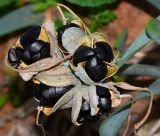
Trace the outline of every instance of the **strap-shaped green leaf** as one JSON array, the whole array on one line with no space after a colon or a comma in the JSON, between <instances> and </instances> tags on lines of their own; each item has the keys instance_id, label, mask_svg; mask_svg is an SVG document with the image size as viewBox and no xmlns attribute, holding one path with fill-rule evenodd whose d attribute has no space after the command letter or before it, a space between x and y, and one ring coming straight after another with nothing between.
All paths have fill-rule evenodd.
<instances>
[{"instance_id":1,"label":"strap-shaped green leaf","mask_svg":"<svg viewBox=\"0 0 160 136\"><path fill-rule=\"evenodd\" d=\"M43 21L44 17L43 13L39 12L33 12L32 7L33 6L30 5L17 9L14 11L10 13L9 13L1 18L0 19L0 25L1 27L0 32L0 36L2 36L14 31L22 29L32 25L39 24L41 24Z\"/></svg>"},{"instance_id":2,"label":"strap-shaped green leaf","mask_svg":"<svg viewBox=\"0 0 160 136\"><path fill-rule=\"evenodd\" d=\"M138 37L134 40L128 49L122 57L123 58L120 58L118 62L117 63L117 64L119 68L127 62L125 61L127 61L134 56L134 54L150 42L151 42L151 40L146 34L145 30L143 31L142 31ZM158 16L157 19L160 20L160 16ZM157 32L159 30L158 28Z\"/></svg>"},{"instance_id":3,"label":"strap-shaped green leaf","mask_svg":"<svg viewBox=\"0 0 160 136\"><path fill-rule=\"evenodd\" d=\"M147 76L151 76L155 77L160 78L160 67L150 65L138 64L125 64L122 68L120 72L119 70L120 74L125 75L140 75Z\"/></svg>"}]
</instances>

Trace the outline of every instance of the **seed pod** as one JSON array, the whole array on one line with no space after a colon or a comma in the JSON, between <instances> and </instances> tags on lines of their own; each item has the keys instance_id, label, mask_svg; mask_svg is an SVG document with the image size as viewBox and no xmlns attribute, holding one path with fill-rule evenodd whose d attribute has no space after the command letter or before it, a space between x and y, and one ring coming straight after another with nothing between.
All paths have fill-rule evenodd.
<instances>
[{"instance_id":1,"label":"seed pod","mask_svg":"<svg viewBox=\"0 0 160 136\"><path fill-rule=\"evenodd\" d=\"M85 37L85 33L83 29L81 29L81 26L76 25L79 23L75 24L75 22L70 23L72 24L68 24L63 26L59 28L58 33L58 41L60 50L65 53L69 53L74 54L74 53L79 46L79 41L84 35Z\"/></svg>"},{"instance_id":2,"label":"seed pod","mask_svg":"<svg viewBox=\"0 0 160 136\"><path fill-rule=\"evenodd\" d=\"M94 33L90 36L86 36L82 38L81 39L79 43L80 43L80 47L76 50L73 56L71 67L77 76L86 84L91 84L95 82L101 82L108 78L117 72L118 67L114 64L115 58L118 55L113 53L111 46L108 43L106 39L103 34L97 32L95 33Z\"/></svg>"},{"instance_id":3,"label":"seed pod","mask_svg":"<svg viewBox=\"0 0 160 136\"><path fill-rule=\"evenodd\" d=\"M91 114L91 110L90 106L88 102L84 100L82 102L81 108L78 119L77 118L78 123L91 122L99 120L101 116L105 113L106 113L110 112L112 103L111 100L111 95L108 89L104 87L100 86L97 85L96 88L97 96L99 97L98 102L99 100L98 108L99 106L99 110L97 114L93 116Z\"/></svg>"}]
</instances>

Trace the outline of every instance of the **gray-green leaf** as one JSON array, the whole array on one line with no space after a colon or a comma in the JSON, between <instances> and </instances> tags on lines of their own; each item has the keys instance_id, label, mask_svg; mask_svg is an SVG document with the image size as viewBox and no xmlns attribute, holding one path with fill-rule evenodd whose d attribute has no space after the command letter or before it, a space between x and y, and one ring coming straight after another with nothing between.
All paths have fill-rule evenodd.
<instances>
[{"instance_id":1,"label":"gray-green leaf","mask_svg":"<svg viewBox=\"0 0 160 136\"><path fill-rule=\"evenodd\" d=\"M144 30L143 32L141 32L139 36L133 41L131 45L122 57L122 58L119 59L118 64L117 64L119 68L123 65L125 65L123 64L127 62L125 61L128 61L132 56L133 58L133 55L147 44L152 41L150 40L152 39L148 38L148 37L145 32ZM160 16L158 16L157 19L160 20Z\"/></svg>"},{"instance_id":2,"label":"gray-green leaf","mask_svg":"<svg viewBox=\"0 0 160 136\"><path fill-rule=\"evenodd\" d=\"M160 67L158 67L150 65L136 64L134 64L128 65L127 64L123 66L122 69L124 71L121 71L121 74L126 75L136 75L151 76L160 78Z\"/></svg>"},{"instance_id":3,"label":"gray-green leaf","mask_svg":"<svg viewBox=\"0 0 160 136\"><path fill-rule=\"evenodd\" d=\"M100 136L117 136L121 127L126 119L128 115L130 108L128 108L120 112L119 113L107 118L101 125L100 129L99 130Z\"/></svg>"},{"instance_id":4,"label":"gray-green leaf","mask_svg":"<svg viewBox=\"0 0 160 136\"><path fill-rule=\"evenodd\" d=\"M17 9L14 11L10 13L9 13L1 18L0 19L0 27L1 25L0 32L0 36L2 36L11 32L13 32L27 27L32 25L41 24L43 21L44 17L43 13L40 12L36 13L32 11L32 7L33 6L30 5Z\"/></svg>"}]
</instances>

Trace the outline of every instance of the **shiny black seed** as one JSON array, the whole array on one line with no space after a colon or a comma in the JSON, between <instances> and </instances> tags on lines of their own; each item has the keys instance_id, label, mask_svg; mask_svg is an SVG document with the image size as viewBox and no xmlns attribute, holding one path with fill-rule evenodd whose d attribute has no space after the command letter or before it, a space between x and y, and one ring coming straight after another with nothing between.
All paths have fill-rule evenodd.
<instances>
[{"instance_id":1,"label":"shiny black seed","mask_svg":"<svg viewBox=\"0 0 160 136\"><path fill-rule=\"evenodd\" d=\"M92 57L89 61L87 61L85 65L85 69L88 75L93 81L98 82L102 80L104 77L105 79L105 77L107 73L107 71L105 63L100 60L96 57Z\"/></svg>"},{"instance_id":2,"label":"shiny black seed","mask_svg":"<svg viewBox=\"0 0 160 136\"><path fill-rule=\"evenodd\" d=\"M26 50L23 54L22 61L23 61L27 64L31 64L31 57L29 51L30 50Z\"/></svg>"},{"instance_id":3,"label":"shiny black seed","mask_svg":"<svg viewBox=\"0 0 160 136\"><path fill-rule=\"evenodd\" d=\"M62 45L62 36L66 29L72 27L80 27L78 25L71 23L72 24L64 25L58 29L58 42L61 47ZM63 48L63 47L62 46L62 48Z\"/></svg>"},{"instance_id":4,"label":"shiny black seed","mask_svg":"<svg viewBox=\"0 0 160 136\"><path fill-rule=\"evenodd\" d=\"M40 50L41 50L43 46L46 46L42 44L44 43L44 42L40 40L37 40L37 41L31 44L29 48L30 54L34 54L40 52Z\"/></svg>"},{"instance_id":5,"label":"shiny black seed","mask_svg":"<svg viewBox=\"0 0 160 136\"><path fill-rule=\"evenodd\" d=\"M23 47L23 48L28 49L31 44L36 41L40 34L41 28L40 26L34 26L32 27L26 31L25 32L20 38L20 42Z\"/></svg>"},{"instance_id":6,"label":"shiny black seed","mask_svg":"<svg viewBox=\"0 0 160 136\"><path fill-rule=\"evenodd\" d=\"M111 99L109 98L99 98L99 102L98 107L99 107L101 112L109 112L111 109Z\"/></svg>"},{"instance_id":7,"label":"shiny black seed","mask_svg":"<svg viewBox=\"0 0 160 136\"><path fill-rule=\"evenodd\" d=\"M21 60L23 56L24 51L25 50L19 47L16 47L15 50L16 54L18 59Z\"/></svg>"},{"instance_id":8,"label":"shiny black seed","mask_svg":"<svg viewBox=\"0 0 160 136\"><path fill-rule=\"evenodd\" d=\"M18 59L16 55L15 49L13 49L11 48L8 52L8 60L10 63L18 61Z\"/></svg>"},{"instance_id":9,"label":"shiny black seed","mask_svg":"<svg viewBox=\"0 0 160 136\"><path fill-rule=\"evenodd\" d=\"M93 47L95 52L97 56L98 57L102 60L107 62L111 62L113 59L113 52L111 47L108 43L102 42L98 42L94 44Z\"/></svg>"},{"instance_id":10,"label":"shiny black seed","mask_svg":"<svg viewBox=\"0 0 160 136\"><path fill-rule=\"evenodd\" d=\"M18 67L20 63L20 61L17 57L16 53L15 48L13 48L9 50L8 53L8 60L12 67L14 68L18 68Z\"/></svg>"},{"instance_id":11,"label":"shiny black seed","mask_svg":"<svg viewBox=\"0 0 160 136\"><path fill-rule=\"evenodd\" d=\"M13 68L17 69L20 63L18 62L12 62L11 65Z\"/></svg>"},{"instance_id":12,"label":"shiny black seed","mask_svg":"<svg viewBox=\"0 0 160 136\"><path fill-rule=\"evenodd\" d=\"M111 96L111 95L108 89L109 88L107 88L100 86L97 85L96 87L96 91L97 95L101 98L109 98L110 100Z\"/></svg>"},{"instance_id":13,"label":"shiny black seed","mask_svg":"<svg viewBox=\"0 0 160 136\"><path fill-rule=\"evenodd\" d=\"M41 85L37 86L34 92L34 97L38 100L39 100L40 105L45 106L54 106L54 105L63 94L68 91L74 86L72 85L71 85L64 87L51 87L43 84L39 84Z\"/></svg>"},{"instance_id":14,"label":"shiny black seed","mask_svg":"<svg viewBox=\"0 0 160 136\"><path fill-rule=\"evenodd\" d=\"M31 63L33 63L41 59L41 57L40 53L36 53L38 54L33 55L31 59Z\"/></svg>"},{"instance_id":15,"label":"shiny black seed","mask_svg":"<svg viewBox=\"0 0 160 136\"><path fill-rule=\"evenodd\" d=\"M50 53L50 48L47 44L47 46L45 46L42 48L40 53L41 57L42 58L46 58L51 56Z\"/></svg>"},{"instance_id":16,"label":"shiny black seed","mask_svg":"<svg viewBox=\"0 0 160 136\"><path fill-rule=\"evenodd\" d=\"M85 46L80 46L75 52L73 56L73 63L76 67L78 64L78 63L89 60L91 56L92 57L94 54L93 49L89 47Z\"/></svg>"},{"instance_id":17,"label":"shiny black seed","mask_svg":"<svg viewBox=\"0 0 160 136\"><path fill-rule=\"evenodd\" d=\"M101 112L97 113L95 116L91 116L91 111L89 103L87 101L83 100L82 103L81 108L78 119L76 120L80 123L89 122L93 122L99 120L100 116L101 116Z\"/></svg>"}]
</instances>

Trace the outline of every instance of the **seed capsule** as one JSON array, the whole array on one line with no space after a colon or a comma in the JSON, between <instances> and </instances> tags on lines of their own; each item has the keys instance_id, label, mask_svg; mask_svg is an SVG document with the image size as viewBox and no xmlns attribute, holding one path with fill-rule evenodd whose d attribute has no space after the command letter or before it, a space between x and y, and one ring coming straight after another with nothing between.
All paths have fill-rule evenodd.
<instances>
[{"instance_id":1,"label":"seed capsule","mask_svg":"<svg viewBox=\"0 0 160 136\"><path fill-rule=\"evenodd\" d=\"M62 45L62 36L66 29L67 31L67 28L74 27L79 27L79 26L73 23L66 25L64 25L58 29L58 41L59 45Z\"/></svg>"}]
</instances>

